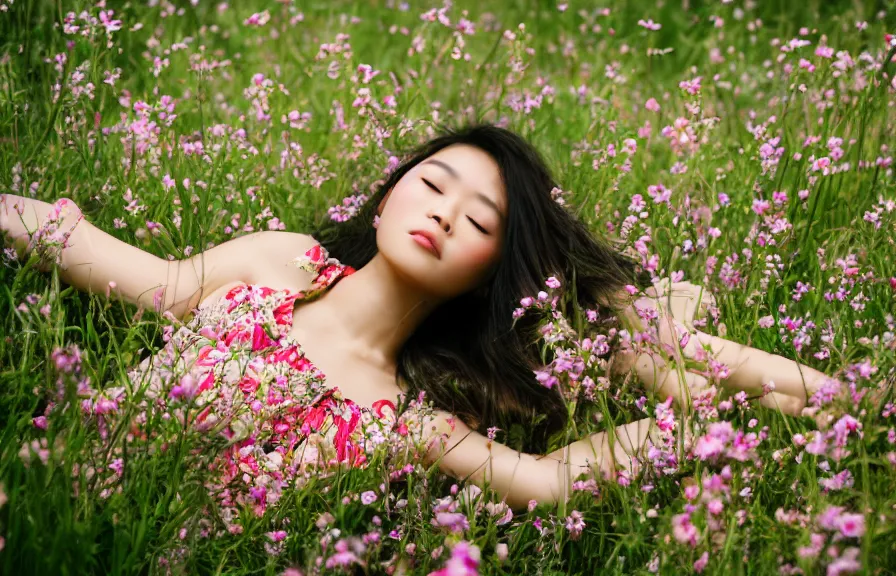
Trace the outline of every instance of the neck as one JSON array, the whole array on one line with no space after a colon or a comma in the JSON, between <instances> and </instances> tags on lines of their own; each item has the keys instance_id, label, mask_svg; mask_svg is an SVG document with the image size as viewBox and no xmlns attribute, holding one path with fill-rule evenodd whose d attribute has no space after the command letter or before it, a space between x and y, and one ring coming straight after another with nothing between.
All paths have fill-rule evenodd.
<instances>
[{"instance_id":1,"label":"neck","mask_svg":"<svg viewBox=\"0 0 896 576\"><path fill-rule=\"evenodd\" d=\"M441 302L433 298L399 276L379 252L364 266L349 276L339 279L319 300L297 308L295 323L306 327L308 331L321 330L333 336L347 351L380 366L393 366L403 345L416 329Z\"/></svg>"}]
</instances>

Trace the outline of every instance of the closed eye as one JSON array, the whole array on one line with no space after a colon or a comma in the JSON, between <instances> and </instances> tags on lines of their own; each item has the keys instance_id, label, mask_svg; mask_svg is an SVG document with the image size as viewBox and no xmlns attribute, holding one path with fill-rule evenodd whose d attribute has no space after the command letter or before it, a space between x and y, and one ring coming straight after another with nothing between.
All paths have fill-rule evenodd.
<instances>
[{"instance_id":1,"label":"closed eye","mask_svg":"<svg viewBox=\"0 0 896 576\"><path fill-rule=\"evenodd\" d=\"M420 178L426 185L437 193L442 194L441 190L425 178ZM474 220L468 217L468 219L478 230L484 234L489 235L489 232L480 225Z\"/></svg>"},{"instance_id":2,"label":"closed eye","mask_svg":"<svg viewBox=\"0 0 896 576\"><path fill-rule=\"evenodd\" d=\"M440 194L442 194L441 190L440 190L434 185L430 182L424 178L422 178L422 181L429 187L435 191Z\"/></svg>"},{"instance_id":3,"label":"closed eye","mask_svg":"<svg viewBox=\"0 0 896 576\"><path fill-rule=\"evenodd\" d=\"M478 230L487 235L489 234L487 231L474 220L473 219L468 217L468 219Z\"/></svg>"}]
</instances>

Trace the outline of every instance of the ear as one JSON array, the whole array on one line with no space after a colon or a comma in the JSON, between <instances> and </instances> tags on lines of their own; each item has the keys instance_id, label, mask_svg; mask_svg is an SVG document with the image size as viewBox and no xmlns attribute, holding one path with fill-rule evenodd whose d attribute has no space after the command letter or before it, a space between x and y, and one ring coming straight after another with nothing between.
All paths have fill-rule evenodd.
<instances>
[{"instance_id":1,"label":"ear","mask_svg":"<svg viewBox=\"0 0 896 576\"><path fill-rule=\"evenodd\" d=\"M380 202L377 208L376 214L381 217L386 202L394 189L394 185L393 187L389 189Z\"/></svg>"}]
</instances>

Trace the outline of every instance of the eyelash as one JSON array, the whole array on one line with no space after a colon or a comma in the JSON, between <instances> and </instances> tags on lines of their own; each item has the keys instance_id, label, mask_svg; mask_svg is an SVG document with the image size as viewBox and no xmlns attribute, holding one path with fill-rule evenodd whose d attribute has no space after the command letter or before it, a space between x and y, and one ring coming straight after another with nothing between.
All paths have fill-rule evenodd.
<instances>
[{"instance_id":1,"label":"eyelash","mask_svg":"<svg viewBox=\"0 0 896 576\"><path fill-rule=\"evenodd\" d=\"M439 194L444 194L437 187L424 178L420 178L426 185ZM471 218L467 217L470 222L481 232L484 234L489 235L489 233L480 225Z\"/></svg>"}]
</instances>

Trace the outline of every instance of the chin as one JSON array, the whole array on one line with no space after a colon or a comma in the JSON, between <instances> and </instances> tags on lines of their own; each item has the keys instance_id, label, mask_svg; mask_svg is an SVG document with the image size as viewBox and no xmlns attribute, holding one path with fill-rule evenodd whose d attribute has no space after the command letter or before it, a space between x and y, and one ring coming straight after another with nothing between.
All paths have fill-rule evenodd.
<instances>
[{"instance_id":1,"label":"chin","mask_svg":"<svg viewBox=\"0 0 896 576\"><path fill-rule=\"evenodd\" d=\"M460 272L451 272L448 268L446 260L437 258L414 243L413 239L397 238L393 236L379 245L379 252L395 271L409 283L418 286L420 291L440 300L449 300L462 295L473 289L465 287L466 282L459 282L464 274Z\"/></svg>"}]
</instances>

